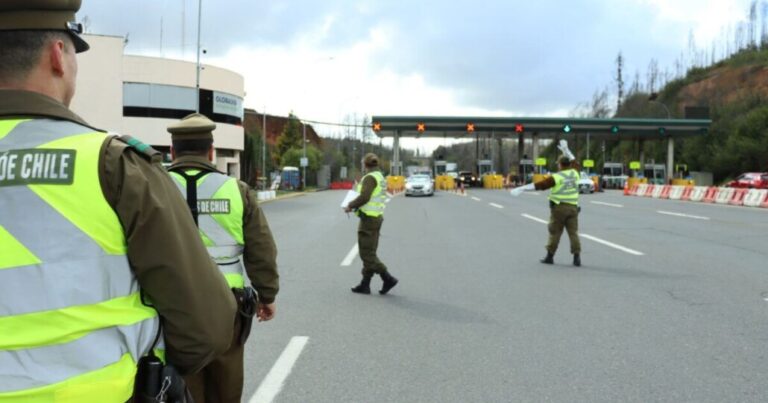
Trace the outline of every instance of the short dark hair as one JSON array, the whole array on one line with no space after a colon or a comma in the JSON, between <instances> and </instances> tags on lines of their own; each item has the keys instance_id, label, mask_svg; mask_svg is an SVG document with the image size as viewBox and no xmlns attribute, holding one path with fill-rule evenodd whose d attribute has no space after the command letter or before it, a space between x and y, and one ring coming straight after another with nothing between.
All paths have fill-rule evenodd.
<instances>
[{"instance_id":1,"label":"short dark hair","mask_svg":"<svg viewBox=\"0 0 768 403\"><path fill-rule=\"evenodd\" d=\"M208 152L213 144L213 139L195 139L193 140L182 140L172 141L173 148L176 155L188 154L197 155L202 155Z\"/></svg>"},{"instance_id":2,"label":"short dark hair","mask_svg":"<svg viewBox=\"0 0 768 403\"><path fill-rule=\"evenodd\" d=\"M30 72L38 63L43 50L48 43L53 40L63 40L66 46L73 46L73 43L66 32L53 30L11 30L7 31L0 31L0 82L11 82L25 79Z\"/></svg>"}]
</instances>

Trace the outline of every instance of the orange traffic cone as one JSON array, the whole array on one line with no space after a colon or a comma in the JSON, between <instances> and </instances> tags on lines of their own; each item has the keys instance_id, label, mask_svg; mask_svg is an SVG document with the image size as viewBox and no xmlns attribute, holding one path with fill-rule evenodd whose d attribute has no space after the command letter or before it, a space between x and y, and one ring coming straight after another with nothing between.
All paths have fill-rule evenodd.
<instances>
[{"instance_id":1,"label":"orange traffic cone","mask_svg":"<svg viewBox=\"0 0 768 403\"><path fill-rule=\"evenodd\" d=\"M628 181L625 181L625 184L623 189L623 193L625 196L629 195L629 192Z\"/></svg>"}]
</instances>

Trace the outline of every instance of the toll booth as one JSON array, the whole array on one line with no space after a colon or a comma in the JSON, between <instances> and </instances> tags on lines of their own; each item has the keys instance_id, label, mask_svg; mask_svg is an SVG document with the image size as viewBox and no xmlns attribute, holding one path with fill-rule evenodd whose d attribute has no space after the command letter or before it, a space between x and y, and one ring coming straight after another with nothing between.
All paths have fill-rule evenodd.
<instances>
[{"instance_id":1,"label":"toll booth","mask_svg":"<svg viewBox=\"0 0 768 403\"><path fill-rule=\"evenodd\" d=\"M606 162L603 164L602 177L602 182L603 188L614 189L619 189L623 188L628 176L625 170L624 164L613 162Z\"/></svg>"},{"instance_id":2,"label":"toll booth","mask_svg":"<svg viewBox=\"0 0 768 403\"><path fill-rule=\"evenodd\" d=\"M647 178L649 184L662 185L666 183L666 166L663 164L652 164L645 164L643 172L644 177Z\"/></svg>"},{"instance_id":3,"label":"toll booth","mask_svg":"<svg viewBox=\"0 0 768 403\"><path fill-rule=\"evenodd\" d=\"M434 163L434 177L445 175L447 171L447 162L443 160L436 160Z\"/></svg>"},{"instance_id":4,"label":"toll booth","mask_svg":"<svg viewBox=\"0 0 768 403\"><path fill-rule=\"evenodd\" d=\"M534 161L530 159L524 159L520 161L518 169L518 182L524 184L531 183L533 179L533 175L535 172L535 168Z\"/></svg>"},{"instance_id":5,"label":"toll booth","mask_svg":"<svg viewBox=\"0 0 768 403\"><path fill-rule=\"evenodd\" d=\"M494 173L493 168L493 161L491 160L479 160L477 165L478 167L477 171L478 173L478 177L482 178L485 175Z\"/></svg>"}]
</instances>

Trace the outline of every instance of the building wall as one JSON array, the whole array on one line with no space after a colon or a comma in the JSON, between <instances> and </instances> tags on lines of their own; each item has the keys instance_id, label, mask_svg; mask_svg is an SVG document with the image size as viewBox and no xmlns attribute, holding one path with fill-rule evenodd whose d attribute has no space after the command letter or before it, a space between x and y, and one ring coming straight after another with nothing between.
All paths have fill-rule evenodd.
<instances>
[{"instance_id":1,"label":"building wall","mask_svg":"<svg viewBox=\"0 0 768 403\"><path fill-rule=\"evenodd\" d=\"M148 144L163 149L171 145L171 140L166 128L183 116L195 110L197 102L194 98L196 82L195 63L183 61L123 54L123 38L91 35L85 35L92 50L78 55L79 69L76 94L70 107L93 126L124 134L131 135ZM200 77L200 89L213 91L212 98L219 96L239 98L239 105L232 106L233 110L241 109L240 116L236 117L221 109L232 105L218 103L213 109L219 108L216 117L225 118L225 122L217 121L217 128L214 133L214 147L227 156L216 157L214 162L221 171L239 176L239 158L244 146L244 130L242 126L242 99L244 95L244 78L238 74L215 66L204 65ZM160 108L162 112L172 117L127 116L124 107L132 107L141 113L141 108Z\"/></svg>"}]
</instances>

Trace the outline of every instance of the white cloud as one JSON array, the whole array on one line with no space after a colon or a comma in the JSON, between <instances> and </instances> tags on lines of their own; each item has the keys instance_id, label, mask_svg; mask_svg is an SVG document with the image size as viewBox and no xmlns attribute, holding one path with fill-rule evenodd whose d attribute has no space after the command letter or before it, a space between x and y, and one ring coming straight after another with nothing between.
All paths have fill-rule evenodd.
<instances>
[{"instance_id":1,"label":"white cloud","mask_svg":"<svg viewBox=\"0 0 768 403\"><path fill-rule=\"evenodd\" d=\"M719 38L724 28L745 20L750 0L636 0L641 4L651 7L656 10L658 20L656 26L661 29L666 26L671 28L675 28L680 25L691 28L699 46L707 46L715 40ZM688 37L677 37L681 46L687 46Z\"/></svg>"}]
</instances>

